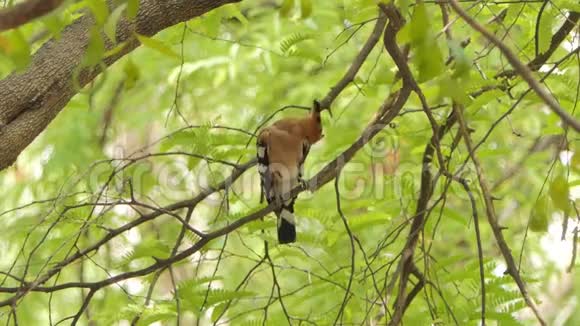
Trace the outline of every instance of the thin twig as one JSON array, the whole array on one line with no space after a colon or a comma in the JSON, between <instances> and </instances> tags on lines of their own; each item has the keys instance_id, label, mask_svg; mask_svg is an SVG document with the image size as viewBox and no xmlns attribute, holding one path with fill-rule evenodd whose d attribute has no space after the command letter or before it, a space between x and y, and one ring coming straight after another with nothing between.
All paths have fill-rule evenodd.
<instances>
[{"instance_id":1,"label":"thin twig","mask_svg":"<svg viewBox=\"0 0 580 326\"><path fill-rule=\"evenodd\" d=\"M386 24L386 17L383 13L379 11L379 16L374 27L373 31L347 71L340 81L333 86L329 92L320 102L320 107L324 109L329 108L331 104L344 89L351 83L372 50L378 42Z\"/></svg>"},{"instance_id":2,"label":"thin twig","mask_svg":"<svg viewBox=\"0 0 580 326\"><path fill-rule=\"evenodd\" d=\"M474 226L476 237L476 241L478 253L479 267L480 278L481 298L481 325L485 325L486 307L486 298L485 277L483 255L480 230L479 225L479 221L476 203L475 198L471 190L467 181L463 178L456 177L454 176L450 176L452 179L461 184L464 189L468 195L471 204L473 220L474 220Z\"/></svg>"},{"instance_id":3,"label":"thin twig","mask_svg":"<svg viewBox=\"0 0 580 326\"><path fill-rule=\"evenodd\" d=\"M500 250L506 262L508 272L515 281L526 303L534 313L538 321L542 325L546 325L535 303L528 292L527 287L518 270L510 249L503 236L502 229L498 222L491 193L481 164L478 158L474 152L474 148L464 116L460 105L454 103L454 111L457 117L462 135L466 146L469 152L470 157L474 164L477 172L478 181L483 194L487 217Z\"/></svg>"},{"instance_id":4,"label":"thin twig","mask_svg":"<svg viewBox=\"0 0 580 326\"><path fill-rule=\"evenodd\" d=\"M579 231L578 227L576 227L573 232L572 245L572 254L570 264L566 271L570 274L575 265L576 256L577 256L578 239L578 235Z\"/></svg>"},{"instance_id":5,"label":"thin twig","mask_svg":"<svg viewBox=\"0 0 580 326\"><path fill-rule=\"evenodd\" d=\"M457 2L457 0L450 0L450 4L453 8L470 26L481 34L498 48L514 68L517 73L525 80L533 91L543 100L545 104L565 122L578 132L580 132L580 122L578 121L562 108L553 96L543 88L537 80L533 76L529 67L523 64L509 48L494 35L477 22L462 9Z\"/></svg>"},{"instance_id":6,"label":"thin twig","mask_svg":"<svg viewBox=\"0 0 580 326\"><path fill-rule=\"evenodd\" d=\"M337 211L340 216L350 240L351 255L350 272L349 278L342 303L338 313L335 319L334 325L342 324L342 318L350 292L351 287L355 269L355 252L354 237L347 220L343 212L341 207L340 192L339 187L340 171L338 171L335 180L334 184L336 201L336 205Z\"/></svg>"}]
</instances>

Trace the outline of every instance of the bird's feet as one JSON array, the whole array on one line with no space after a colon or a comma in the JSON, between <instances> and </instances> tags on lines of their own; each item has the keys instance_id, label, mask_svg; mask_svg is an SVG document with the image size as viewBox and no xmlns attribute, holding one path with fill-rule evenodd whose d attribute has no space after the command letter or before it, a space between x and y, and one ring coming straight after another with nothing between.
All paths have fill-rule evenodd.
<instances>
[{"instance_id":1,"label":"bird's feet","mask_svg":"<svg viewBox=\"0 0 580 326\"><path fill-rule=\"evenodd\" d=\"M308 182L301 177L299 177L298 180L298 182L300 185L304 190L309 190L310 192L310 186Z\"/></svg>"}]
</instances>

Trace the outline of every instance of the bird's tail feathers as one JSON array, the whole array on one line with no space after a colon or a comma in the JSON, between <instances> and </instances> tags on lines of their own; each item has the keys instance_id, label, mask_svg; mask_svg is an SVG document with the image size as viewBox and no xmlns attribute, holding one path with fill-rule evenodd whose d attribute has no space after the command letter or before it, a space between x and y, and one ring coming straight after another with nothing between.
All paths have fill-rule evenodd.
<instances>
[{"instance_id":1,"label":"bird's tail feathers","mask_svg":"<svg viewBox=\"0 0 580 326\"><path fill-rule=\"evenodd\" d=\"M292 243L296 241L296 222L294 212L294 198L289 203L285 203L282 207L277 213L278 221L278 228L277 226L279 244L283 244Z\"/></svg>"}]
</instances>

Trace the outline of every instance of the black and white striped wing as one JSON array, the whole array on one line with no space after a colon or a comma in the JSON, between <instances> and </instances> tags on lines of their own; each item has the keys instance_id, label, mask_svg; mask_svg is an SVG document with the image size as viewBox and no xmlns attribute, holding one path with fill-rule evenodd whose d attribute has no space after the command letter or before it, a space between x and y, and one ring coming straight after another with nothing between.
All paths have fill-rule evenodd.
<instances>
[{"instance_id":1,"label":"black and white striped wing","mask_svg":"<svg viewBox=\"0 0 580 326\"><path fill-rule=\"evenodd\" d=\"M273 198L272 179L271 172L269 168L269 160L268 155L267 144L258 137L257 148L257 166L260 177L260 183L262 192L266 198L269 204Z\"/></svg>"}]
</instances>

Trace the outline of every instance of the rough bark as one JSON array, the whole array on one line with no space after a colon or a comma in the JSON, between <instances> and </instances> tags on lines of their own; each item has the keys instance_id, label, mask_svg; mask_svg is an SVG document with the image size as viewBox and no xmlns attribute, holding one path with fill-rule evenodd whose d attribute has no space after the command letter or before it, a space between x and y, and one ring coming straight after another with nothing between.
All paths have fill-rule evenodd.
<instances>
[{"instance_id":1,"label":"rough bark","mask_svg":"<svg viewBox=\"0 0 580 326\"><path fill-rule=\"evenodd\" d=\"M0 171L15 163L18 156L47 126L65 106L78 90L73 86L73 74L81 62L88 44L90 28L94 25L93 16L86 14L64 30L59 40L53 39L44 44L35 54L29 67L24 72L12 74L0 81ZM225 4L242 1L240 0L163 0L141 0L138 14L133 23L121 18L117 27L117 42L128 42L121 51L105 60L105 66L109 66L128 53L135 49L139 44L133 36L133 31L143 35L151 36L166 28L204 14ZM83 70L78 79L80 86L86 85L101 72L96 70Z\"/></svg>"}]
</instances>

